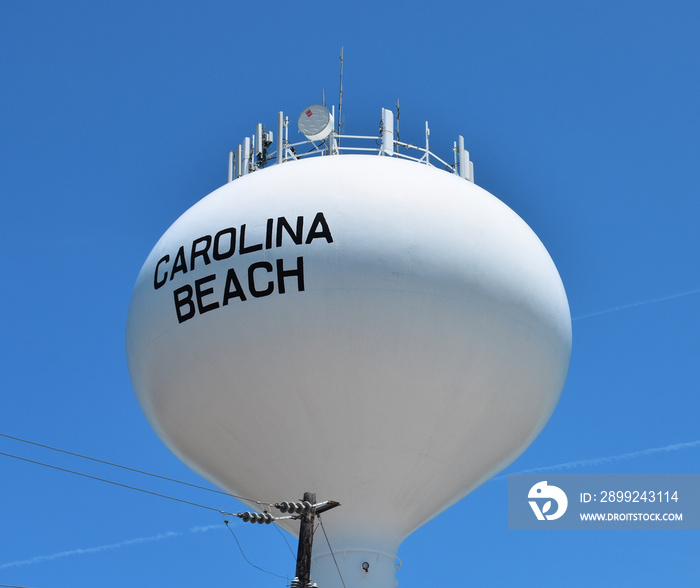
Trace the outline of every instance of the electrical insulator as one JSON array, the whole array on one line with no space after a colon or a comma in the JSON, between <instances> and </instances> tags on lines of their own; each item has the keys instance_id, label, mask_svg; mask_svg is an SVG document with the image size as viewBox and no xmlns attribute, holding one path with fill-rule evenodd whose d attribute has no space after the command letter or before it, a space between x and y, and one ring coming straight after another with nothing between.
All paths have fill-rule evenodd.
<instances>
[{"instance_id":1,"label":"electrical insulator","mask_svg":"<svg viewBox=\"0 0 700 588\"><path fill-rule=\"evenodd\" d=\"M247 522L263 524L270 524L275 520L273 516L269 513L261 513L249 512L247 511L243 513L239 513L236 515L244 521L242 522Z\"/></svg>"},{"instance_id":2,"label":"electrical insulator","mask_svg":"<svg viewBox=\"0 0 700 588\"><path fill-rule=\"evenodd\" d=\"M275 505L283 514L287 512L292 513L303 514L308 513L312 510L314 505L307 501L297 502L289 502L285 501Z\"/></svg>"},{"instance_id":3,"label":"electrical insulator","mask_svg":"<svg viewBox=\"0 0 700 588\"><path fill-rule=\"evenodd\" d=\"M307 513L311 510L313 505L307 501L297 502L290 505L293 509L293 511L299 514Z\"/></svg>"}]
</instances>

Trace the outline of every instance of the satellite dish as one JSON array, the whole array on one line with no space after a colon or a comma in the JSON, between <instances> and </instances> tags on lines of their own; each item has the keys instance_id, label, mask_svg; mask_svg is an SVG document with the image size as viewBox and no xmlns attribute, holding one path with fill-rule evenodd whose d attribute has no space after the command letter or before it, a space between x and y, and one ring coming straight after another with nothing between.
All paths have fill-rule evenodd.
<instances>
[{"instance_id":1,"label":"satellite dish","mask_svg":"<svg viewBox=\"0 0 700 588\"><path fill-rule=\"evenodd\" d=\"M311 141L319 141L325 139L333 130L334 123L332 115L326 107L318 104L314 104L303 110L298 119L298 126L300 131Z\"/></svg>"},{"instance_id":2,"label":"satellite dish","mask_svg":"<svg viewBox=\"0 0 700 588\"><path fill-rule=\"evenodd\" d=\"M432 167L387 157L340 154L271 167L221 187L186 211L165 233L146 260L134 288L127 319L127 358L133 387L147 418L168 447L189 466L228 492L262 501L298 500L309 490L320 500L336 500L342 504L323 519L347 588L394 588L395 556L403 539L515 460L542 430L558 402L568 368L571 348L571 319L563 284L548 252L527 224L497 198L470 182ZM338 585L336 564L324 541L315 541L311 577L321 586ZM314 123L328 111L314 105L301 118ZM287 519L277 523L296 535L299 523Z\"/></svg>"}]
</instances>

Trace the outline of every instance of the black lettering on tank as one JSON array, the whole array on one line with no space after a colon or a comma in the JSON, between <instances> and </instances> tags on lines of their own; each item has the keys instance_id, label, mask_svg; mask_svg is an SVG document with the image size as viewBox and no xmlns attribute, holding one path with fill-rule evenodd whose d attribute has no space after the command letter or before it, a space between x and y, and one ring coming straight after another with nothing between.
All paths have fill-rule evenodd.
<instances>
[{"instance_id":1,"label":"black lettering on tank","mask_svg":"<svg viewBox=\"0 0 700 588\"><path fill-rule=\"evenodd\" d=\"M163 277L162 281L158 279L158 272L159 268L162 263L166 263L170 260L170 256L166 254L166 255L159 260L156 265L154 273L154 289L158 289L163 286L167 282L168 274L167 270L164 271Z\"/></svg>"},{"instance_id":2,"label":"black lettering on tank","mask_svg":"<svg viewBox=\"0 0 700 588\"><path fill-rule=\"evenodd\" d=\"M312 222L305 244L310 244L315 238L325 238L328 243L332 243L333 239L326 220L322 212L318 212Z\"/></svg>"},{"instance_id":3,"label":"black lettering on tank","mask_svg":"<svg viewBox=\"0 0 700 588\"><path fill-rule=\"evenodd\" d=\"M212 237L209 235L205 235L193 241L191 249L190 266L191 272L195 267L195 261L197 257L202 257L204 261L205 265L209 265L211 261L208 253L212 243ZM204 248L197 248L201 244L204 243Z\"/></svg>"},{"instance_id":4,"label":"black lettering on tank","mask_svg":"<svg viewBox=\"0 0 700 588\"><path fill-rule=\"evenodd\" d=\"M303 229L303 217L298 215L296 223L296 230L292 229L291 225L287 221L285 217L278 217L277 221L276 242L276 247L282 247L283 228L285 230L295 244L300 245L302 242L303 237L302 233Z\"/></svg>"},{"instance_id":5,"label":"black lettering on tank","mask_svg":"<svg viewBox=\"0 0 700 588\"><path fill-rule=\"evenodd\" d=\"M239 254L241 255L255 251L261 250L263 248L263 244L259 243L247 246L246 247L245 242L246 224L242 224L240 230L240 237Z\"/></svg>"},{"instance_id":6,"label":"black lettering on tank","mask_svg":"<svg viewBox=\"0 0 700 588\"><path fill-rule=\"evenodd\" d=\"M206 284L216 279L216 274L213 274L196 280L194 281L197 301L197 306L200 314L213 310L219 307L219 302L215 301L205 304L203 298L214 293L214 289L210 288L202 289L202 285Z\"/></svg>"},{"instance_id":7,"label":"black lettering on tank","mask_svg":"<svg viewBox=\"0 0 700 588\"><path fill-rule=\"evenodd\" d=\"M187 273L187 267L184 250L184 246L181 246L178 251L172 268L170 280L174 279L176 273L180 272Z\"/></svg>"},{"instance_id":8,"label":"black lettering on tank","mask_svg":"<svg viewBox=\"0 0 700 588\"><path fill-rule=\"evenodd\" d=\"M196 312L194 303L192 302L193 290L190 285L187 284L173 291L177 317L180 324L194 317ZM187 307L187 310L183 312L183 307Z\"/></svg>"},{"instance_id":9,"label":"black lettering on tank","mask_svg":"<svg viewBox=\"0 0 700 588\"><path fill-rule=\"evenodd\" d=\"M265 249L271 249L272 245L273 227L274 219L268 217L267 221L266 226Z\"/></svg>"},{"instance_id":10,"label":"black lettering on tank","mask_svg":"<svg viewBox=\"0 0 700 588\"><path fill-rule=\"evenodd\" d=\"M215 261L220 261L229 258L235 253L236 245L236 229L232 227L229 227L218 232L214 238L214 245L212 255ZM224 251L221 250L221 246L222 237L224 237L228 235L228 249ZM224 238L224 244L226 243L226 239Z\"/></svg>"},{"instance_id":11,"label":"black lettering on tank","mask_svg":"<svg viewBox=\"0 0 700 588\"><path fill-rule=\"evenodd\" d=\"M228 305L229 300L233 298L240 298L241 301L246 301L247 298L238 278L234 268L230 268L227 273L224 290L224 293L222 305L224 306Z\"/></svg>"},{"instance_id":12,"label":"black lettering on tank","mask_svg":"<svg viewBox=\"0 0 700 588\"><path fill-rule=\"evenodd\" d=\"M297 277L297 290L301 292L305 290L304 283L304 274L303 257L297 257L297 265L295 269L284 270L284 262L281 258L276 260L277 277L277 281L280 294L284 294L286 290L284 280L288 277Z\"/></svg>"},{"instance_id":13,"label":"black lettering on tank","mask_svg":"<svg viewBox=\"0 0 700 588\"><path fill-rule=\"evenodd\" d=\"M252 296L257 298L270 295L274 290L274 283L271 279L267 284L266 288L260 291L256 286L254 276L255 270L259 269L263 269L269 273L273 272L273 266L269 262L261 261L252 264L248 269L248 283L250 292Z\"/></svg>"}]
</instances>

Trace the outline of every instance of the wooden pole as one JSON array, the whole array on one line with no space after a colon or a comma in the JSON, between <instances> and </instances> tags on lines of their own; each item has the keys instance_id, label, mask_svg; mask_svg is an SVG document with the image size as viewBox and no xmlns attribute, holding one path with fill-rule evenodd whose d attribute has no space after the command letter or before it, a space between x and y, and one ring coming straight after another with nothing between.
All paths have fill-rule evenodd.
<instances>
[{"instance_id":1,"label":"wooden pole","mask_svg":"<svg viewBox=\"0 0 700 588\"><path fill-rule=\"evenodd\" d=\"M307 588L309 583L313 538L314 514L314 508L302 515L301 519L297 557L296 576L299 581L300 588ZM313 505L316 501L316 493L305 492L302 500L307 501Z\"/></svg>"}]
</instances>

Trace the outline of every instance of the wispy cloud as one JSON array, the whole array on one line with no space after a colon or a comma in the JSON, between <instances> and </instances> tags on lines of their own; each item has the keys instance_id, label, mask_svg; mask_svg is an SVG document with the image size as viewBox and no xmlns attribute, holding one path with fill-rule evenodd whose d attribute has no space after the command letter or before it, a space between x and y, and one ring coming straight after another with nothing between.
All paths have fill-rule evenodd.
<instances>
[{"instance_id":1,"label":"wispy cloud","mask_svg":"<svg viewBox=\"0 0 700 588\"><path fill-rule=\"evenodd\" d=\"M576 321L620 311L641 306L652 304L665 301L683 297L700 293L700 289L695 289L671 295L627 304L589 313L574 317L572 320Z\"/></svg>"},{"instance_id":2,"label":"wispy cloud","mask_svg":"<svg viewBox=\"0 0 700 588\"><path fill-rule=\"evenodd\" d=\"M661 447L645 449L639 451L615 455L574 461L567 462L554 465L530 469L511 473L533 473L549 471L566 470L607 464L650 456L663 453L668 453L693 448L700 447L700 440L669 445ZM507 479L507 473L493 478L493 480L498 480Z\"/></svg>"},{"instance_id":3,"label":"wispy cloud","mask_svg":"<svg viewBox=\"0 0 700 588\"><path fill-rule=\"evenodd\" d=\"M28 559L0 564L0 569L4 569L24 566L47 562L62 558L81 555L93 554L151 542L155 542L183 536L189 533L199 533L206 532L217 529L225 529L224 525L195 526L186 532L168 532L146 537L140 537L105 545L87 548L78 548L49 555L42 555L33 557Z\"/></svg>"}]
</instances>

